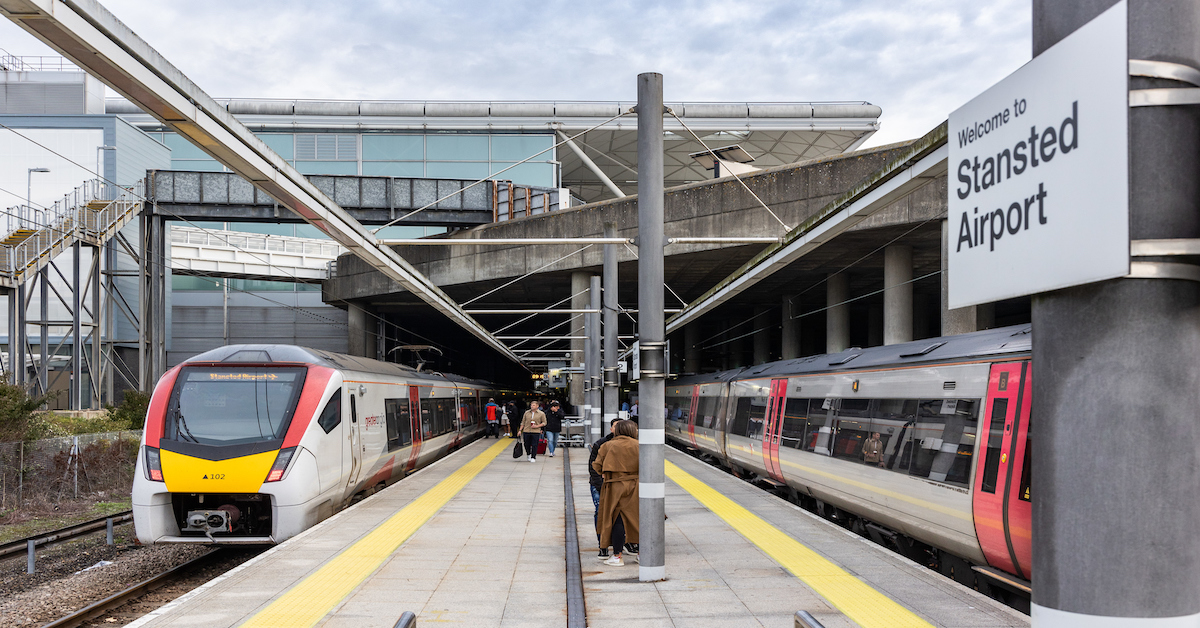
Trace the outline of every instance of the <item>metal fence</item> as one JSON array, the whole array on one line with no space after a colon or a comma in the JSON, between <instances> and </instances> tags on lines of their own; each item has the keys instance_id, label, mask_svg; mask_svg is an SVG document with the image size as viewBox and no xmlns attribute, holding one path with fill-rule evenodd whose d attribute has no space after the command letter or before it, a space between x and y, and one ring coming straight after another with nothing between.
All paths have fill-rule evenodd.
<instances>
[{"instance_id":1,"label":"metal fence","mask_svg":"<svg viewBox=\"0 0 1200 628\"><path fill-rule=\"evenodd\" d=\"M141 435L141 431L120 431L15 443L0 443L0 511L31 502L56 503L64 500L97 496L118 498L129 494Z\"/></svg>"}]
</instances>

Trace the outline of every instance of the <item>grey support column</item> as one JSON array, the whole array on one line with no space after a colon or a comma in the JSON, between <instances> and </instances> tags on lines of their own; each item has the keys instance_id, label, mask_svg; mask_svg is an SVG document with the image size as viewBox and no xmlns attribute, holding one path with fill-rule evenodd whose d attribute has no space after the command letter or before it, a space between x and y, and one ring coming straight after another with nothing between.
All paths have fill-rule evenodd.
<instances>
[{"instance_id":1,"label":"grey support column","mask_svg":"<svg viewBox=\"0 0 1200 628\"><path fill-rule=\"evenodd\" d=\"M1200 625L1200 538L1196 533L1200 515L1200 385L1200 283L1182 280L1123 278L1036 295L1032 303L1033 341L1033 571L1036 575L1031 616L1035 627L1159 628ZM1200 146L1200 109L1190 106L1155 106L1129 109L1130 239L1200 238ZM1192 0L1131 0L1129 4L1128 41L1130 59L1161 60L1200 68L1200 4ZM1033 1L1033 40L1035 57L1114 4L1114 0ZM1130 88L1175 87L1181 84L1131 77Z\"/></svg>"},{"instance_id":2,"label":"grey support column","mask_svg":"<svg viewBox=\"0 0 1200 628\"><path fill-rule=\"evenodd\" d=\"M593 420L594 397L592 389L593 371L596 363L592 356L593 344L592 339L601 332L595 328L595 318L590 314L584 314L580 317L583 325L583 352L581 352L583 372L580 376L582 400L581 409L581 416L584 421L585 441L589 446L601 437L599 423ZM589 288L585 308L591 305L592 295ZM589 276L589 286L591 281Z\"/></svg>"},{"instance_id":3,"label":"grey support column","mask_svg":"<svg viewBox=\"0 0 1200 628\"><path fill-rule=\"evenodd\" d=\"M577 368L584 367L586 346L585 333L585 315L573 316L569 324L571 339L570 343L571 349L570 366ZM580 271L571 273L571 308L576 310L587 309L590 300L588 292L590 280L590 273ZM589 415L586 408L585 377L582 373L572 373L569 377L569 400L571 405L576 408L583 408L585 421Z\"/></svg>"},{"instance_id":4,"label":"grey support column","mask_svg":"<svg viewBox=\"0 0 1200 628\"><path fill-rule=\"evenodd\" d=\"M16 328L18 319L17 308L19 301L17 288L10 288L7 292L8 318L8 371L9 383L13 385L21 385L17 374L24 369L18 369L17 365L23 362L23 352L18 341Z\"/></svg>"},{"instance_id":5,"label":"grey support column","mask_svg":"<svg viewBox=\"0 0 1200 628\"><path fill-rule=\"evenodd\" d=\"M913 286L912 247L905 245L892 245L885 248L884 283L884 344L888 345L908 342L913 339Z\"/></svg>"},{"instance_id":6,"label":"grey support column","mask_svg":"<svg viewBox=\"0 0 1200 628\"><path fill-rule=\"evenodd\" d=\"M769 324L770 320L767 316L768 307L759 306L754 309L755 316L752 329L756 330L753 337L753 364L764 364L770 361L771 357L770 344L772 330Z\"/></svg>"},{"instance_id":7,"label":"grey support column","mask_svg":"<svg viewBox=\"0 0 1200 628\"><path fill-rule=\"evenodd\" d=\"M603 313L602 317L603 333L603 411L602 430L607 430L613 419L618 417L620 375L618 371L618 311L619 307L618 276L618 253L616 244L606 244L604 248L603 277ZM617 223L606 223L604 227L604 237L617 237Z\"/></svg>"},{"instance_id":8,"label":"grey support column","mask_svg":"<svg viewBox=\"0 0 1200 628\"><path fill-rule=\"evenodd\" d=\"M639 511L640 551L639 580L646 583L666 579L664 507L665 486L664 445L665 359L664 280L664 210L663 77L655 72L638 75L638 232L639 249L638 270L638 323L641 376L639 387Z\"/></svg>"},{"instance_id":9,"label":"grey support column","mask_svg":"<svg viewBox=\"0 0 1200 628\"><path fill-rule=\"evenodd\" d=\"M694 321L684 327L684 364L683 371L686 373L699 373L701 365L700 334L700 329L698 321Z\"/></svg>"},{"instance_id":10,"label":"grey support column","mask_svg":"<svg viewBox=\"0 0 1200 628\"><path fill-rule=\"evenodd\" d=\"M941 255L941 335L946 336L972 332L977 330L976 319L976 306L971 306L953 309L948 308L948 282L949 276L947 263L949 242L948 221L944 219L941 222L942 241Z\"/></svg>"},{"instance_id":11,"label":"grey support column","mask_svg":"<svg viewBox=\"0 0 1200 628\"><path fill-rule=\"evenodd\" d=\"M69 409L74 410L83 410L83 374L84 370L82 320L82 301L81 297L86 288L83 284L81 269L83 248L80 241L76 240L72 245L72 280L73 284L71 289L72 315L71 378L69 384Z\"/></svg>"},{"instance_id":12,"label":"grey support column","mask_svg":"<svg viewBox=\"0 0 1200 628\"><path fill-rule=\"evenodd\" d=\"M602 377L602 361L601 316L598 312L586 314L588 326L590 330L587 335L587 359L588 419L590 423L589 430L595 439L597 426L603 431L601 415L603 394ZM589 310L599 310L602 302L601 287L602 287L601 276L592 274L589 281Z\"/></svg>"},{"instance_id":13,"label":"grey support column","mask_svg":"<svg viewBox=\"0 0 1200 628\"><path fill-rule=\"evenodd\" d=\"M49 391L49 376L48 372L49 358L48 350L49 346L48 323L49 316L48 312L49 294L49 264L38 271L39 301L39 362L37 366L38 382L38 393L45 396Z\"/></svg>"},{"instance_id":14,"label":"grey support column","mask_svg":"<svg viewBox=\"0 0 1200 628\"><path fill-rule=\"evenodd\" d=\"M844 273L830 275L827 280L826 339L827 343L826 352L831 353L841 352L849 347L849 308L845 303L849 298L849 283L848 278Z\"/></svg>"},{"instance_id":15,"label":"grey support column","mask_svg":"<svg viewBox=\"0 0 1200 628\"><path fill-rule=\"evenodd\" d=\"M799 303L793 301L792 297L784 296L781 301L782 308L781 321L782 340L781 345L781 359L792 359L800 357L800 321L797 317L799 313Z\"/></svg>"},{"instance_id":16,"label":"grey support column","mask_svg":"<svg viewBox=\"0 0 1200 628\"><path fill-rule=\"evenodd\" d=\"M373 326L365 309L354 303L349 303L348 308L348 351L350 355L361 357L370 357L374 350L373 339L369 341L370 331Z\"/></svg>"}]
</instances>

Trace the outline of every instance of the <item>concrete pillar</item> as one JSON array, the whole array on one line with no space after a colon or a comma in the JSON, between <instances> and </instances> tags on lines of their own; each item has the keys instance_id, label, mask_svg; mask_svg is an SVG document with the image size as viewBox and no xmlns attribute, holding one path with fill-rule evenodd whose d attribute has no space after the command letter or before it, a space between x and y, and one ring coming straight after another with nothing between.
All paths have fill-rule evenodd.
<instances>
[{"instance_id":1,"label":"concrete pillar","mask_svg":"<svg viewBox=\"0 0 1200 628\"><path fill-rule=\"evenodd\" d=\"M348 353L353 356L374 358L376 347L375 330L376 326L366 309L354 303L348 303Z\"/></svg>"},{"instance_id":2,"label":"concrete pillar","mask_svg":"<svg viewBox=\"0 0 1200 628\"><path fill-rule=\"evenodd\" d=\"M772 327L768 324L770 319L766 315L768 308L761 306L754 308L755 317L752 323L752 329L756 330L753 336L753 364L764 364L771 361L770 341L772 333Z\"/></svg>"},{"instance_id":3,"label":"concrete pillar","mask_svg":"<svg viewBox=\"0 0 1200 628\"><path fill-rule=\"evenodd\" d=\"M948 265L948 247L949 229L947 220L941 220L941 336L947 336L973 332L978 330L976 319L977 306L970 306L961 308L949 309L948 304L948 282L949 278Z\"/></svg>"},{"instance_id":4,"label":"concrete pillar","mask_svg":"<svg viewBox=\"0 0 1200 628\"><path fill-rule=\"evenodd\" d=\"M1033 573L1032 625L1037 628L1076 626L1139 628L1200 625L1200 538L1196 533L1200 519L1200 385L1200 283L1180 280L1124 278L1053 291L1033 297L1032 477ZM1200 238L1200 149L1200 110L1185 105L1129 108L1129 224L1131 239ZM1131 0L1128 4L1128 50L1130 59L1166 60L1192 67L1200 67L1200 4L1192 0ZM1033 1L1032 38L1035 57L1116 3L1111 0ZM1132 77L1130 89L1169 86L1163 81ZM1059 203L1071 203L1070 188L1060 191Z\"/></svg>"},{"instance_id":5,"label":"concrete pillar","mask_svg":"<svg viewBox=\"0 0 1200 628\"><path fill-rule=\"evenodd\" d=\"M849 347L849 307L845 303L849 298L849 283L848 278L844 273L829 275L826 284L827 289L826 330L826 353L833 353L841 352Z\"/></svg>"},{"instance_id":6,"label":"concrete pillar","mask_svg":"<svg viewBox=\"0 0 1200 628\"><path fill-rule=\"evenodd\" d=\"M884 344L888 345L908 342L913 339L913 285L911 281L913 277L912 247L905 245L889 245L884 252Z\"/></svg>"},{"instance_id":7,"label":"concrete pillar","mask_svg":"<svg viewBox=\"0 0 1200 628\"><path fill-rule=\"evenodd\" d=\"M782 338L781 347L781 359L791 359L799 357L801 353L800 342L800 319L796 317L800 314L798 301L793 301L791 297L784 296L781 301L782 308L781 323Z\"/></svg>"},{"instance_id":8,"label":"concrete pillar","mask_svg":"<svg viewBox=\"0 0 1200 628\"><path fill-rule=\"evenodd\" d=\"M700 343L701 339L699 322L692 322L684 327L684 363L683 372L695 374L700 372L701 364L701 356Z\"/></svg>"},{"instance_id":9,"label":"concrete pillar","mask_svg":"<svg viewBox=\"0 0 1200 628\"><path fill-rule=\"evenodd\" d=\"M570 366L579 368L584 367L586 342L583 338L585 334L584 315L576 315L569 324L571 339L571 350ZM591 301L588 293L590 282L590 274L586 272L572 272L571 277L571 309L586 309ZM569 378L569 402L573 407L580 408L585 404L585 376L581 373L572 373Z\"/></svg>"},{"instance_id":10,"label":"concrete pillar","mask_svg":"<svg viewBox=\"0 0 1200 628\"><path fill-rule=\"evenodd\" d=\"M617 418L620 404L619 395L620 377L618 363L619 344L618 339L619 281L617 244L604 245L603 284L603 312L602 316L603 338L603 426L611 426L613 420ZM617 223L606 223L604 229L605 237L617 237ZM600 433L593 430L589 433Z\"/></svg>"}]
</instances>

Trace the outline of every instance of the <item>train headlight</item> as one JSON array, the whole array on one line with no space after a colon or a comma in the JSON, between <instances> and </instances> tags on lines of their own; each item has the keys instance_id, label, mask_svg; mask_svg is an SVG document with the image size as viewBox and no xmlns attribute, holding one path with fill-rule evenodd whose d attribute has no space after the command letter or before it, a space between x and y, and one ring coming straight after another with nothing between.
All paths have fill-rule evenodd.
<instances>
[{"instance_id":1,"label":"train headlight","mask_svg":"<svg viewBox=\"0 0 1200 628\"><path fill-rule=\"evenodd\" d=\"M160 482L164 481L160 457L159 449L154 447L145 446L145 470L147 479Z\"/></svg>"},{"instance_id":2,"label":"train headlight","mask_svg":"<svg viewBox=\"0 0 1200 628\"><path fill-rule=\"evenodd\" d=\"M295 452L296 447L292 447L280 450L273 465L266 478L265 482L275 482L281 480L287 467Z\"/></svg>"}]
</instances>

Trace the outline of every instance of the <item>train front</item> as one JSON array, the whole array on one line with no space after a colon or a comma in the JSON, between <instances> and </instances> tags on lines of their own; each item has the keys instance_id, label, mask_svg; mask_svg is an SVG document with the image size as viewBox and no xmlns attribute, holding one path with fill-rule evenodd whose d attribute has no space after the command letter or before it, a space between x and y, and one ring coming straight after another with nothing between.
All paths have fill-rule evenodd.
<instances>
[{"instance_id":1,"label":"train front","mask_svg":"<svg viewBox=\"0 0 1200 628\"><path fill-rule=\"evenodd\" d=\"M141 543L169 542L267 544L280 542L315 523L315 502L319 496L318 465L311 448L304 447L304 436L322 402L338 384L335 370L310 363L306 350L295 347L265 347L231 346L205 353L169 371L156 385L149 408L132 493L135 530Z\"/></svg>"}]
</instances>

